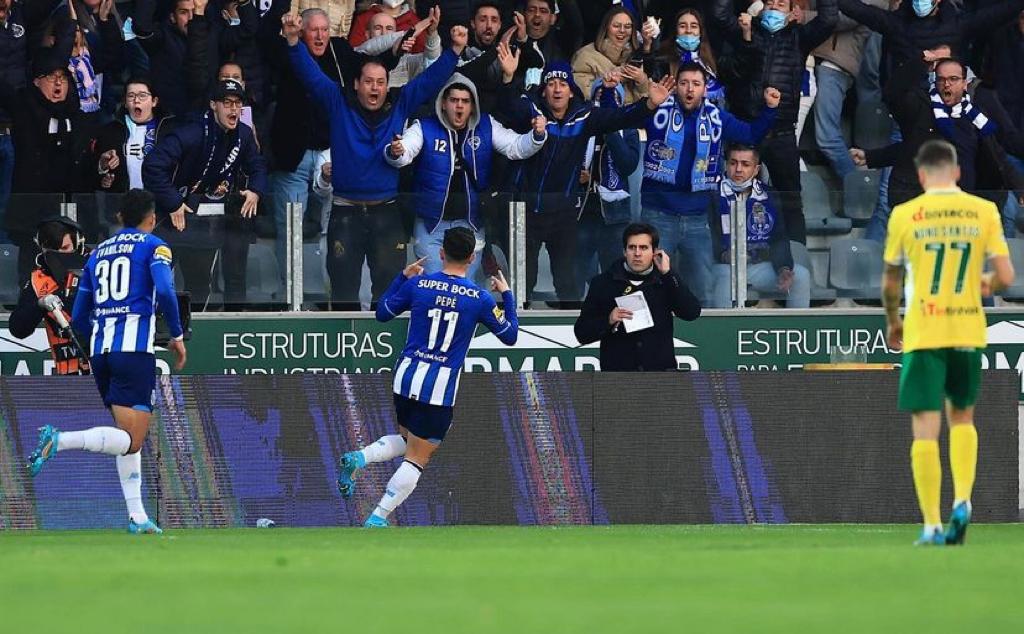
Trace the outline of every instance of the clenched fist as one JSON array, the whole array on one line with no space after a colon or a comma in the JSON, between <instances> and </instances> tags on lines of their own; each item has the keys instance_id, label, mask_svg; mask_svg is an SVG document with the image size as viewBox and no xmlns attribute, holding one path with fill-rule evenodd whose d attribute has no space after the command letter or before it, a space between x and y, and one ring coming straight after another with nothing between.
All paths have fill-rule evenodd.
<instances>
[{"instance_id":1,"label":"clenched fist","mask_svg":"<svg viewBox=\"0 0 1024 634\"><path fill-rule=\"evenodd\" d=\"M776 88L770 86L765 88L764 95L765 104L770 108L776 108L779 106L781 99L781 92Z\"/></svg>"}]
</instances>

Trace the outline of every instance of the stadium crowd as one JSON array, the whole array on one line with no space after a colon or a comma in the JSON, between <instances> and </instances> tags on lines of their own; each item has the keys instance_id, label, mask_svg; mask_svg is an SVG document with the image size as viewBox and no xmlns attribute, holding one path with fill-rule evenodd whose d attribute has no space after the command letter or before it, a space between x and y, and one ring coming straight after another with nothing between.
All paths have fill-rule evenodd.
<instances>
[{"instance_id":1,"label":"stadium crowd","mask_svg":"<svg viewBox=\"0 0 1024 634\"><path fill-rule=\"evenodd\" d=\"M258 238L274 239L283 290L288 203L303 204L305 240L325 240L324 260L333 308L357 306L362 268L368 265L374 301L406 263L409 242L430 272L441 267L436 253L445 228L467 226L478 238L473 271L494 272L508 247L508 200L526 204L527 291L537 286L541 247L547 251L555 293L548 305L578 307L594 274L623 264L623 229L634 220L652 225L679 276L705 307L729 307L734 217L744 217L749 282L754 290L780 295L792 308L810 305L812 279L795 254L807 240L809 208L801 189L809 172L839 193L871 168L878 202L863 227L866 238L882 241L890 207L921 193L911 159L924 140L939 138L955 144L963 171L960 187L989 197L1003 209L1004 230L1012 237L1024 196L1024 0L495 0L133 0L0 0L0 208L2 241L19 247L18 279L27 280L36 261L36 227L61 212L54 200L74 201L89 244L110 233L106 197L142 187L156 195L159 235L172 246L194 305L206 306L222 271L224 306L244 307L249 246Z\"/></svg>"}]
</instances>

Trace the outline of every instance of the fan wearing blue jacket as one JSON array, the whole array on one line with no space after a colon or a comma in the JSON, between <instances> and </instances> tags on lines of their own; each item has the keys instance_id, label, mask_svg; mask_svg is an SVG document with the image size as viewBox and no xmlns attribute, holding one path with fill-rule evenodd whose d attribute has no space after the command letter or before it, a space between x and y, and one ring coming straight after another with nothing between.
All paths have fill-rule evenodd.
<instances>
[{"instance_id":1,"label":"fan wearing blue jacket","mask_svg":"<svg viewBox=\"0 0 1024 634\"><path fill-rule=\"evenodd\" d=\"M436 95L454 71L460 55L468 40L468 30L460 25L451 29L452 48L443 53L432 65L403 87L394 102L388 100L388 72L379 61L365 61L353 87L343 88L326 76L300 41L301 20L295 15L289 14L282 17L282 32L288 44L288 54L294 71L313 99L327 113L330 124L330 147L334 165L331 179L333 190L332 210L328 226L327 270L331 280L332 300L336 302L358 302L361 266L365 258L370 269L373 301L378 300L390 283L393 271L405 265L408 236L402 220L398 196L398 170L386 162L385 153L392 140L403 131L406 121L418 108Z\"/></svg>"},{"instance_id":2,"label":"fan wearing blue jacket","mask_svg":"<svg viewBox=\"0 0 1024 634\"><path fill-rule=\"evenodd\" d=\"M541 244L547 244L555 290L560 302L578 302L581 294L576 281L576 261L578 201L583 191L580 176L592 137L626 129L642 127L668 97L672 82L670 77L662 84L649 82L647 99L619 108L598 108L588 101L574 81L571 67L564 61L549 62L543 71L541 85L526 94L517 94L511 84L520 60L520 51L512 52L507 44L502 43L497 50L502 68L505 94L501 102L512 125L524 130L535 116L542 115L546 118L548 139L541 151L521 163L516 178L516 188L526 203L527 290L532 291L537 279L537 263Z\"/></svg>"},{"instance_id":3,"label":"fan wearing blue jacket","mask_svg":"<svg viewBox=\"0 0 1024 634\"><path fill-rule=\"evenodd\" d=\"M482 250L484 243L483 221L481 215L481 197L489 188L493 155L497 153L513 161L530 158L540 150L547 138L546 119L542 116L534 117L531 132L519 134L505 127L490 115L480 111L477 88L466 76L456 73L448 81L435 103L435 115L417 120L397 139L390 144L386 157L391 165L400 168L415 162L414 201L417 216L414 229L416 258L425 258L424 267L428 274L441 270L440 250L446 229L458 226L469 228L476 237L477 251ZM468 270L468 278L474 280L481 266L478 252Z\"/></svg>"},{"instance_id":4,"label":"fan wearing blue jacket","mask_svg":"<svg viewBox=\"0 0 1024 634\"><path fill-rule=\"evenodd\" d=\"M677 271L705 308L710 306L712 289L712 240L707 218L715 202L719 179L722 174L723 148L729 142L753 146L759 144L772 127L781 96L777 89L769 87L764 90L765 105L757 119L750 123L743 121L705 99L707 76L703 67L693 62L680 65L677 72L674 95L662 105L647 127L647 145L643 156L642 219L659 230L662 248L678 265Z\"/></svg>"}]
</instances>

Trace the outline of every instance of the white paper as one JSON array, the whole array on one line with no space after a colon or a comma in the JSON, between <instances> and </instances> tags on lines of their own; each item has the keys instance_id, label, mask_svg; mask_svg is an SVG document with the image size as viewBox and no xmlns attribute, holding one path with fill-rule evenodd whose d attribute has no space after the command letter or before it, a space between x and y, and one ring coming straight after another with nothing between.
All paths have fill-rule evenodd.
<instances>
[{"instance_id":1,"label":"white paper","mask_svg":"<svg viewBox=\"0 0 1024 634\"><path fill-rule=\"evenodd\" d=\"M195 212L197 216L216 216L225 214L224 203L200 203Z\"/></svg>"},{"instance_id":2,"label":"white paper","mask_svg":"<svg viewBox=\"0 0 1024 634\"><path fill-rule=\"evenodd\" d=\"M623 320L622 323L627 333L631 333L653 327L653 319L645 297L642 292L637 292L632 294L617 297L615 299L617 307L629 310L633 313L632 318Z\"/></svg>"}]
</instances>

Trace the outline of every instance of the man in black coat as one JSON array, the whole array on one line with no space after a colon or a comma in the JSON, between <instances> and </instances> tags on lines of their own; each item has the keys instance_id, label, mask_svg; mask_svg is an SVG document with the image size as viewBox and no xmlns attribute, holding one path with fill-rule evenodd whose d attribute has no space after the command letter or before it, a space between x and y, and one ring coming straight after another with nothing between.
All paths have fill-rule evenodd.
<instances>
[{"instance_id":1,"label":"man in black coat","mask_svg":"<svg viewBox=\"0 0 1024 634\"><path fill-rule=\"evenodd\" d=\"M584 345L600 340L600 362L602 371L660 371L677 369L673 343L673 315L687 321L697 320L701 312L700 302L671 268L669 255L658 249L659 236L655 227L635 222L626 228L623 235L624 258L616 261L606 270L591 280L590 287L574 329L577 340ZM616 298L641 292L648 308L653 325L630 332L629 322L646 317L617 305Z\"/></svg>"},{"instance_id":2,"label":"man in black coat","mask_svg":"<svg viewBox=\"0 0 1024 634\"><path fill-rule=\"evenodd\" d=\"M806 242L806 228L800 195L799 154L795 129L798 114L805 60L811 51L830 37L838 21L837 0L818 0L816 17L802 25L792 19L794 0L766 0L763 12L753 21L747 13L737 17L731 0L714 0L714 18L736 48L754 48L747 89L729 91L730 110L746 120L754 120L761 107L761 96L766 87L776 87L781 93L781 99L774 125L760 148L763 162L769 171L773 187L779 192L789 238L801 242Z\"/></svg>"},{"instance_id":3,"label":"man in black coat","mask_svg":"<svg viewBox=\"0 0 1024 634\"><path fill-rule=\"evenodd\" d=\"M1024 9L1024 0L1004 0L972 12L965 11L949 0L935 0L903 1L897 9L890 11L864 4L859 0L838 0L839 9L850 18L881 34L892 63L898 65L910 60L919 58L922 52L947 44L951 50L951 56L964 58L969 40L990 34L992 30L1006 24L1019 12Z\"/></svg>"},{"instance_id":4,"label":"man in black coat","mask_svg":"<svg viewBox=\"0 0 1024 634\"><path fill-rule=\"evenodd\" d=\"M73 193L81 187L80 160L89 138L82 128L82 114L78 96L67 70L67 58L49 49L37 49L32 66L32 84L17 91L0 81L0 104L12 118L12 134L15 157L12 182L12 197L4 219L6 229L12 242L19 246L19 284L27 280L33 268L37 250L32 240L38 223L50 216L59 216L59 195Z\"/></svg>"}]
</instances>

